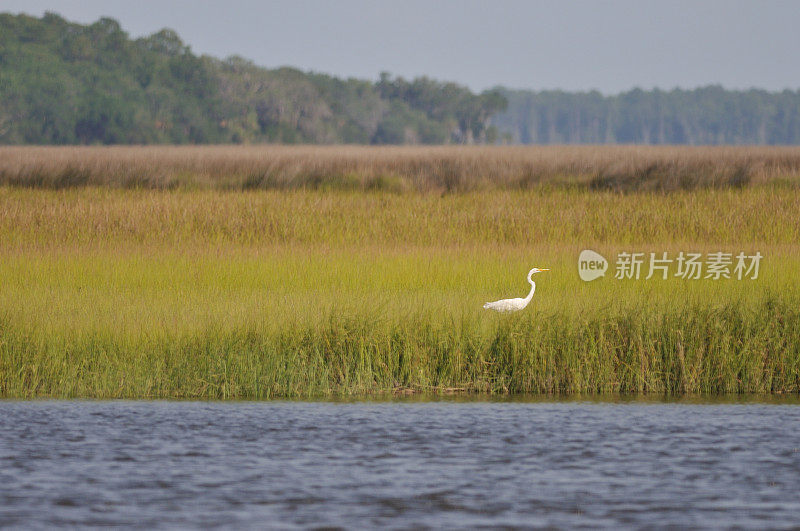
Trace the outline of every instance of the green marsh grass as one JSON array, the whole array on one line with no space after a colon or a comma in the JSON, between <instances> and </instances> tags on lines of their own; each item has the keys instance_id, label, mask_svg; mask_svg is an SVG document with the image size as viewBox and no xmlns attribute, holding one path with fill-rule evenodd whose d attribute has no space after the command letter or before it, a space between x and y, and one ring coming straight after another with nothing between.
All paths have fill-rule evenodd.
<instances>
[{"instance_id":1,"label":"green marsh grass","mask_svg":"<svg viewBox=\"0 0 800 531\"><path fill-rule=\"evenodd\" d=\"M671 191L629 191L537 185L526 189L490 189L444 194L416 191L285 189L279 190L163 189L87 186L59 188L0 186L0 397L256 398L337 396L400 392L565 393L796 393L800 388L800 296L796 282L800 268L800 191L781 183ZM594 249L613 261L616 252L760 251L765 257L757 280L615 280L610 276L585 284L577 276L577 254L584 248ZM553 270L536 276L537 292L529 308L516 314L498 315L481 309L484 301L527 294L526 272L535 265Z\"/></svg>"}]
</instances>

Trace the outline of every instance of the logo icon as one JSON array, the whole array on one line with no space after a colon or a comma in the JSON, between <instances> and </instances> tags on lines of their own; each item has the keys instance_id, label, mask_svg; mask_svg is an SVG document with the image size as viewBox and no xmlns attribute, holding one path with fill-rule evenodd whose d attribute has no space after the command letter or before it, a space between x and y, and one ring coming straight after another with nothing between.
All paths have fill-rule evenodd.
<instances>
[{"instance_id":1,"label":"logo icon","mask_svg":"<svg viewBox=\"0 0 800 531\"><path fill-rule=\"evenodd\" d=\"M578 265L578 270L580 278L584 281L588 282L596 279L604 275L608 268L608 262L603 256L596 252L588 249L582 251L579 256Z\"/></svg>"}]
</instances>

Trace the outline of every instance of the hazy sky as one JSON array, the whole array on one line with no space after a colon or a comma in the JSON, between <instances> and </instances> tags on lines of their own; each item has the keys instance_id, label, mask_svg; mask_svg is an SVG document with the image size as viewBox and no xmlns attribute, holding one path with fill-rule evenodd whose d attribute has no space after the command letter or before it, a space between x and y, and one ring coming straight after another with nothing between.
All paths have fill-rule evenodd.
<instances>
[{"instance_id":1,"label":"hazy sky","mask_svg":"<svg viewBox=\"0 0 800 531\"><path fill-rule=\"evenodd\" d=\"M422 75L456 81L478 91L499 84L514 88L584 90L597 89L607 94L636 87L689 88L718 82L728 88L758 87L773 90L800 88L800 1L550 1L420 1L340 0L336 1L176 0L0 0L0 11L38 15L52 10L73 21L90 22L102 16L114 17L133 36L147 35L165 27L174 28L195 52L224 57L235 53L267 67L286 65L348 77L375 79L382 70L406 77Z\"/></svg>"}]
</instances>

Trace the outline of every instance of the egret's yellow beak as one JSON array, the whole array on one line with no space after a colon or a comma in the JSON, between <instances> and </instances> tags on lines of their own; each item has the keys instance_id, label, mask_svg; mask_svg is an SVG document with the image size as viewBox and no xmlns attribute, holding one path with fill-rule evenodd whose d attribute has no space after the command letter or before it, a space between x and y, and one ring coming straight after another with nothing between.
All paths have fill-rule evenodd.
<instances>
[{"instance_id":1,"label":"egret's yellow beak","mask_svg":"<svg viewBox=\"0 0 800 531\"><path fill-rule=\"evenodd\" d=\"M540 271L548 271L551 269L547 268L540 268Z\"/></svg>"}]
</instances>

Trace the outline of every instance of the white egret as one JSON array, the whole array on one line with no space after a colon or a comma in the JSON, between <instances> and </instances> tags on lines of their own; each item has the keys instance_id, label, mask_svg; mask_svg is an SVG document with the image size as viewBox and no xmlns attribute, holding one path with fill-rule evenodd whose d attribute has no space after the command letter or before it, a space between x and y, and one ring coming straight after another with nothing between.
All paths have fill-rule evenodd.
<instances>
[{"instance_id":1,"label":"white egret","mask_svg":"<svg viewBox=\"0 0 800 531\"><path fill-rule=\"evenodd\" d=\"M534 294L536 286L534 281L531 278L533 274L545 271L549 271L549 269L532 268L529 272L527 278L528 281L531 285L531 289L528 295L524 298L518 298L504 299L492 302L488 302L483 305L483 309L489 309L501 312L510 312L522 310L529 304Z\"/></svg>"}]
</instances>

